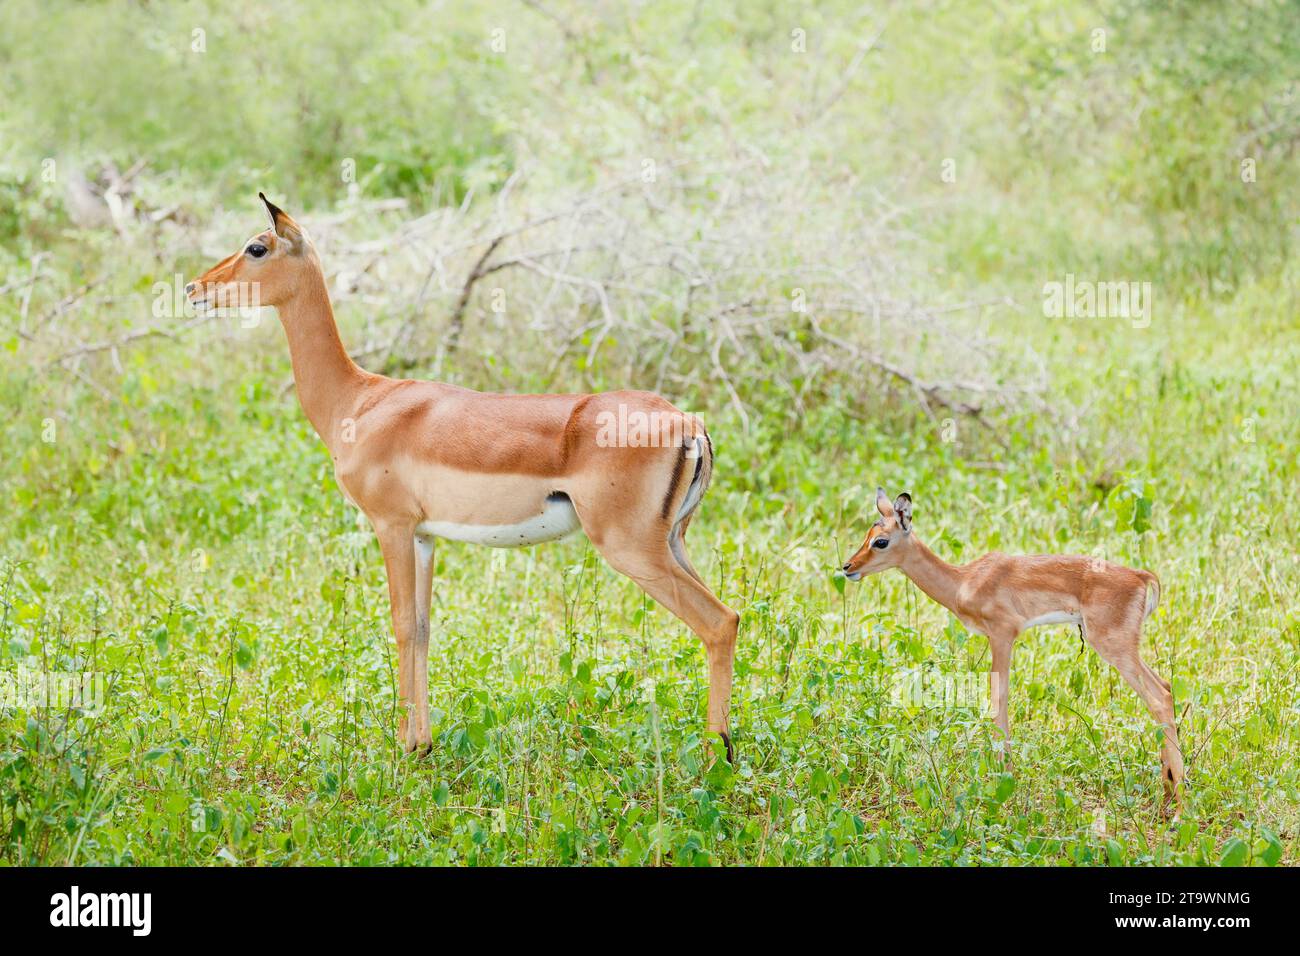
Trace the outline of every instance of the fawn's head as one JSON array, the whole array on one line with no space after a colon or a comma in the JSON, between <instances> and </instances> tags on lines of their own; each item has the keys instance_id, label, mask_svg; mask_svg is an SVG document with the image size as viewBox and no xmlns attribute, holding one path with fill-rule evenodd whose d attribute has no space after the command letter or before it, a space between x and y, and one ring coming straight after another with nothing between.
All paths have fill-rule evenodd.
<instances>
[{"instance_id":1,"label":"fawn's head","mask_svg":"<svg viewBox=\"0 0 1300 956\"><path fill-rule=\"evenodd\" d=\"M309 269L319 271L319 264L310 241L300 225L258 192L271 219L271 227L247 240L238 251L215 265L186 286L186 296L192 304L205 308L229 308L253 305L278 306L291 298Z\"/></svg>"},{"instance_id":2,"label":"fawn's head","mask_svg":"<svg viewBox=\"0 0 1300 956\"><path fill-rule=\"evenodd\" d=\"M861 547L841 569L849 580L856 581L865 576L899 565L912 545L912 499L908 493L902 493L891 503L883 488L877 488L876 506L881 516L871 527Z\"/></svg>"}]
</instances>

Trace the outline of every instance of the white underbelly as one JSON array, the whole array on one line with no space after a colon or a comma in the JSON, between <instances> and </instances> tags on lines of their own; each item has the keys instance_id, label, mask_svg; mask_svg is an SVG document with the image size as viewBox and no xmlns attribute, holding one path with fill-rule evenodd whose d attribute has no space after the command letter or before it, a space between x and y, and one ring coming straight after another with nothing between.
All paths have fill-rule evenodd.
<instances>
[{"instance_id":1,"label":"white underbelly","mask_svg":"<svg viewBox=\"0 0 1300 956\"><path fill-rule=\"evenodd\" d=\"M543 511L520 522L511 524L467 524L443 521L424 521L417 528L417 533L435 536L441 538L494 547L521 547L554 540L567 536L580 528L580 522L571 501L566 496L558 495L547 499Z\"/></svg>"},{"instance_id":2,"label":"white underbelly","mask_svg":"<svg viewBox=\"0 0 1300 956\"><path fill-rule=\"evenodd\" d=\"M1028 620L1022 626L1022 630L1041 625L1063 624L1082 625L1082 618L1080 614L1072 612L1058 611L1044 614Z\"/></svg>"}]
</instances>

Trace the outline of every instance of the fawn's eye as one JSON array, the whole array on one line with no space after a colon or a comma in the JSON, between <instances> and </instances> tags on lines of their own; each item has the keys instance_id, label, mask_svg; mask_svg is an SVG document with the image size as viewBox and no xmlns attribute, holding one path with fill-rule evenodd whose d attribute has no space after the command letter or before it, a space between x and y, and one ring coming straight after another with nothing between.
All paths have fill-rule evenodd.
<instances>
[{"instance_id":1,"label":"fawn's eye","mask_svg":"<svg viewBox=\"0 0 1300 956\"><path fill-rule=\"evenodd\" d=\"M247 254L253 258L262 258L267 254L268 250L264 244L258 243L251 243L246 249Z\"/></svg>"},{"instance_id":2,"label":"fawn's eye","mask_svg":"<svg viewBox=\"0 0 1300 956\"><path fill-rule=\"evenodd\" d=\"M889 539L886 537L879 537L872 542L872 547L876 549L885 549L889 544Z\"/></svg>"}]
</instances>

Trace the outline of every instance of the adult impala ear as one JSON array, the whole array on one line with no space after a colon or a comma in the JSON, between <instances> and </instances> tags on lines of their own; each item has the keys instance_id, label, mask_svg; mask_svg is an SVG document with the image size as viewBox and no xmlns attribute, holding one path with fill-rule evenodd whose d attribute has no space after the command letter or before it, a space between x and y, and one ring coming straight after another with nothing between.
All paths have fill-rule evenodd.
<instances>
[{"instance_id":1,"label":"adult impala ear","mask_svg":"<svg viewBox=\"0 0 1300 956\"><path fill-rule=\"evenodd\" d=\"M903 492L895 500L893 504L893 508L898 518L900 526L906 534L910 532L912 520L912 500L909 493Z\"/></svg>"},{"instance_id":2,"label":"adult impala ear","mask_svg":"<svg viewBox=\"0 0 1300 956\"><path fill-rule=\"evenodd\" d=\"M269 201L260 190L258 196L264 204L271 220L271 224L277 236L286 241L295 250L300 248L303 235L301 229L289 215Z\"/></svg>"},{"instance_id":3,"label":"adult impala ear","mask_svg":"<svg viewBox=\"0 0 1300 956\"><path fill-rule=\"evenodd\" d=\"M878 510L881 515L886 518L891 517L894 513L894 508L891 504L884 489L879 486L877 490L876 505Z\"/></svg>"}]
</instances>

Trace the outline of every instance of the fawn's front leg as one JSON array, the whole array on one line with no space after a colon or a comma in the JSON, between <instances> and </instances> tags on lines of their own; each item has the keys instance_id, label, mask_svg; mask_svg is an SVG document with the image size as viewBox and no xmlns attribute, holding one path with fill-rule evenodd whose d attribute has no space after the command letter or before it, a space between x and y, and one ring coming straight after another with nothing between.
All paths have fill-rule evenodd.
<instances>
[{"instance_id":1,"label":"fawn's front leg","mask_svg":"<svg viewBox=\"0 0 1300 956\"><path fill-rule=\"evenodd\" d=\"M990 675L990 700L996 723L1001 732L1002 737L1000 744L1003 753L1005 766L1010 770L1011 762L1008 702L1010 666L1015 635L1000 634L989 638L992 660Z\"/></svg>"}]
</instances>

